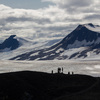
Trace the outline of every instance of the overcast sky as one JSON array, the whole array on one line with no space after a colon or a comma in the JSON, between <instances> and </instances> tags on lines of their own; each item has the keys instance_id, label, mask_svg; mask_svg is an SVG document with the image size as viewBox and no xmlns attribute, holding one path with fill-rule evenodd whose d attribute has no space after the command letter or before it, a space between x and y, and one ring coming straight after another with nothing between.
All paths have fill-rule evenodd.
<instances>
[{"instance_id":1,"label":"overcast sky","mask_svg":"<svg viewBox=\"0 0 100 100\"><path fill-rule=\"evenodd\" d=\"M99 24L100 20L100 0L0 0L0 32L1 36L5 35L13 34L17 34L18 36L25 37L35 38L35 39L40 37L43 38L48 39L48 37L62 37L66 35L72 30L79 24L89 23L98 24Z\"/></svg>"}]
</instances>

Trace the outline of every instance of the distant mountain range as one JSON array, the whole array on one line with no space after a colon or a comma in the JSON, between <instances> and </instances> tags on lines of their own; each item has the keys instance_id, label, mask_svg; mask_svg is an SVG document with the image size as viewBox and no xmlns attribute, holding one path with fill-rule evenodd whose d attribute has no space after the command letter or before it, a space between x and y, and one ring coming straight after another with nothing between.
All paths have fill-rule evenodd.
<instances>
[{"instance_id":1,"label":"distant mountain range","mask_svg":"<svg viewBox=\"0 0 100 100\"><path fill-rule=\"evenodd\" d=\"M11 58L10 60L56 60L73 59L100 59L99 55L100 51L100 26L98 25L94 25L91 23L87 24L80 25L73 31L69 34L63 39L59 42L55 44L50 47L43 49L34 50L28 51L27 52L16 56Z\"/></svg>"}]
</instances>

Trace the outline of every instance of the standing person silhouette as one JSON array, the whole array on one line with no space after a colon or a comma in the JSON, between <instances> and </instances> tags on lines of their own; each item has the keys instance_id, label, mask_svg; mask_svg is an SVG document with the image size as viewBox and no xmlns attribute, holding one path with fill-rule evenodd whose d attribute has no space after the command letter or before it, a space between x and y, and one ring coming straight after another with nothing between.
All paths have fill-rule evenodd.
<instances>
[{"instance_id":1,"label":"standing person silhouette","mask_svg":"<svg viewBox=\"0 0 100 100\"><path fill-rule=\"evenodd\" d=\"M63 72L63 66L62 68L62 74Z\"/></svg>"},{"instance_id":2,"label":"standing person silhouette","mask_svg":"<svg viewBox=\"0 0 100 100\"><path fill-rule=\"evenodd\" d=\"M53 75L53 70L51 72Z\"/></svg>"},{"instance_id":3,"label":"standing person silhouette","mask_svg":"<svg viewBox=\"0 0 100 100\"><path fill-rule=\"evenodd\" d=\"M58 73L61 73L61 68L58 68Z\"/></svg>"}]
</instances>

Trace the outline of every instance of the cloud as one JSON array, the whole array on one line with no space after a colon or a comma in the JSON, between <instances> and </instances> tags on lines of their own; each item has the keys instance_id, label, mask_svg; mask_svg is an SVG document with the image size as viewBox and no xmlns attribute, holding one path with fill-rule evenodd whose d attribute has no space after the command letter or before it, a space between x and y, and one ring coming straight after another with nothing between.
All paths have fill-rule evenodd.
<instances>
[{"instance_id":1,"label":"cloud","mask_svg":"<svg viewBox=\"0 0 100 100\"><path fill-rule=\"evenodd\" d=\"M94 14L87 16L83 19L91 20L95 20L93 19L98 20L100 19L100 14Z\"/></svg>"},{"instance_id":2,"label":"cloud","mask_svg":"<svg viewBox=\"0 0 100 100\"><path fill-rule=\"evenodd\" d=\"M94 2L95 4L94 0L88 0L90 1L86 0L82 0L84 1L78 0L61 0L63 1L59 0L42 0L43 2L50 1L48 2L53 2L54 3L60 7L64 8L73 7L84 7L92 5Z\"/></svg>"},{"instance_id":3,"label":"cloud","mask_svg":"<svg viewBox=\"0 0 100 100\"><path fill-rule=\"evenodd\" d=\"M22 37L27 37L25 38L30 37L32 39L34 39L44 37L51 37L51 33L52 34L53 34L52 36L57 36L59 33L59 38L61 35L61 37L66 35L67 31L68 24L65 24L67 23L62 21L66 20L70 20L68 19L70 18L66 19L66 15L64 11L55 6L49 6L49 8L44 8L36 10L28 9L30 10L22 9L14 9L10 7L8 7L4 5L0 5L0 13L1 11L0 18L0 34L8 35L15 34ZM61 33L64 32L63 34ZM66 29L66 33L65 31Z\"/></svg>"},{"instance_id":4,"label":"cloud","mask_svg":"<svg viewBox=\"0 0 100 100\"><path fill-rule=\"evenodd\" d=\"M29 21L27 22L32 22L32 21L37 23L40 24L50 23L50 20L47 18L35 18L23 16L21 17L11 17L13 16L6 18L5 21L8 22L13 22L11 23L20 22L24 22Z\"/></svg>"},{"instance_id":5,"label":"cloud","mask_svg":"<svg viewBox=\"0 0 100 100\"><path fill-rule=\"evenodd\" d=\"M55 14L56 18L55 20L62 21L63 23L65 22L69 24L76 24L76 25L78 24L91 22L92 24L92 22L96 24L100 24L96 21L98 20L99 21L100 19L99 18L100 8L99 3L100 5L100 0L82 0L84 1L80 0L42 0L42 2L51 2L55 4L55 6L50 7L47 9L52 9L50 8L54 9L56 8Z\"/></svg>"},{"instance_id":6,"label":"cloud","mask_svg":"<svg viewBox=\"0 0 100 100\"><path fill-rule=\"evenodd\" d=\"M74 6L79 6L83 7L84 6L90 5L95 2L93 1L95 0L88 0L90 1L86 0L83 1L77 0L72 1L74 0L61 0L63 1L59 0L43 0L41 1L46 2L47 1L52 2L56 4L63 5L67 5L71 6L69 5ZM97 0L98 2L100 1L98 0Z\"/></svg>"},{"instance_id":7,"label":"cloud","mask_svg":"<svg viewBox=\"0 0 100 100\"><path fill-rule=\"evenodd\" d=\"M44 2L51 2L55 3L55 5L62 9L64 9L69 13L77 13L75 14L79 13L77 12L84 13L88 12L88 14L90 10L90 14L92 12L94 12L94 10L98 10L99 6L98 4L100 4L100 0L41 0Z\"/></svg>"}]
</instances>

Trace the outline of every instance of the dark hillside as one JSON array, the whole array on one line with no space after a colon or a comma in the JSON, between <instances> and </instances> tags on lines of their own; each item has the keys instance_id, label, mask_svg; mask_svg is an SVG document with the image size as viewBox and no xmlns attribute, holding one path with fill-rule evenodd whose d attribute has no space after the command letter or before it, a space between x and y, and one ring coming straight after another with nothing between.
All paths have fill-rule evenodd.
<instances>
[{"instance_id":1,"label":"dark hillside","mask_svg":"<svg viewBox=\"0 0 100 100\"><path fill-rule=\"evenodd\" d=\"M97 92L100 96L100 88L99 84L96 88L97 82L98 84L98 79L90 76L84 75L75 75L59 74L51 74L39 72L24 71L22 72L16 72L10 73L0 74L0 100L83 100L81 99L77 99L79 95L80 98L84 96L88 96L89 93L94 94L94 95L91 96L95 96L95 92L96 94ZM92 100L92 99L83 99L86 100ZM94 99L93 100L97 100L98 99ZM98 90L95 89L97 88ZM91 89L92 87L92 91ZM74 98L76 99L73 99Z\"/></svg>"}]
</instances>

